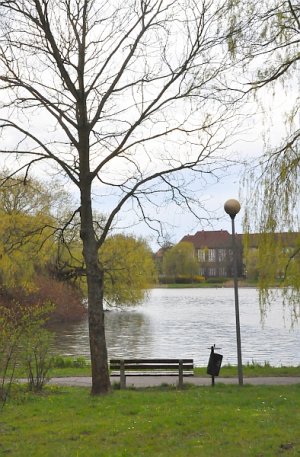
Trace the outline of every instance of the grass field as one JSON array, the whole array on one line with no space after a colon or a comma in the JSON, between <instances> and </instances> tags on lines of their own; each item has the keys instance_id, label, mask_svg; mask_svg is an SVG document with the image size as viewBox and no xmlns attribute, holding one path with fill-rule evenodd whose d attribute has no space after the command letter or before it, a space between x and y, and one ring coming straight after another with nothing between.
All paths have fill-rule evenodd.
<instances>
[{"instance_id":1,"label":"grass field","mask_svg":"<svg viewBox=\"0 0 300 457\"><path fill-rule=\"evenodd\" d=\"M61 363L50 369L49 376L54 377L81 376L91 376L91 369L88 360L81 357L79 358L64 358L60 358ZM243 369L243 373L245 377L274 376L300 376L300 366L292 367L271 367L268 363L262 364L252 363L244 366ZM237 377L237 366L223 365L220 372L220 377ZM195 367L194 372L195 376L208 376L206 372L206 367ZM24 376L24 372L20 371L16 374L20 377Z\"/></svg>"},{"instance_id":2,"label":"grass field","mask_svg":"<svg viewBox=\"0 0 300 457\"><path fill-rule=\"evenodd\" d=\"M300 376L300 366L290 367L281 366L279 367L272 367L267 363L263 364L251 363L243 366L243 373L245 377L258 377L281 376ZM230 365L226 365L221 367L220 374L221 377L237 377L237 367ZM206 376L206 367L196 367L194 371L196 376Z\"/></svg>"},{"instance_id":3,"label":"grass field","mask_svg":"<svg viewBox=\"0 0 300 457\"><path fill-rule=\"evenodd\" d=\"M255 457L300 456L300 384L293 386L247 386L243 387L218 385L213 389L208 387L190 388L181 391L169 388L117 391L105 397L91 397L88 390L84 388L47 388L43 394L37 395L22 392L9 401L0 413L0 456L21 457L183 457L235 457L250 456Z\"/></svg>"}]
</instances>

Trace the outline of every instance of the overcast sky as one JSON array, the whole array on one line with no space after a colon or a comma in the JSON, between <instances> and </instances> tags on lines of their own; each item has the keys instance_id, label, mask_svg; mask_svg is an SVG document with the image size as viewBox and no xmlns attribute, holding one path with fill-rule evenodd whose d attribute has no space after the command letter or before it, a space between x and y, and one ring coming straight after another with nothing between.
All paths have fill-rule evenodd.
<instances>
[{"instance_id":1,"label":"overcast sky","mask_svg":"<svg viewBox=\"0 0 300 457\"><path fill-rule=\"evenodd\" d=\"M224 203L231 198L239 199L241 206L241 211L235 218L236 230L239 234L243 232L243 219L246 194L246 190L242 180L245 175L245 165L236 165L223 172L223 177L216 183L209 184L199 192L199 199L204 202L206 209L211 211L210 215L199 213L199 217L203 216L203 221L197 221L193 215L173 205L161 210L161 218L168 221L165 228L172 242L176 243L187 234L192 234L199 230L227 230L231 232L231 219L224 211ZM249 119L249 127L241 139L233 147L233 158L247 163L250 168L264 152L265 146L263 137L266 133L273 146L279 143L286 136L285 113L291 105L293 97L291 92L287 93L283 87L275 95L271 95L265 92L263 96L265 113L259 114L261 108L257 108L256 116ZM129 232L146 237L154 250L159 248L156 235L142 223L127 229ZM160 215L158 211L153 209L154 216Z\"/></svg>"},{"instance_id":2,"label":"overcast sky","mask_svg":"<svg viewBox=\"0 0 300 457\"><path fill-rule=\"evenodd\" d=\"M101 182L96 183L93 189L94 208L103 214L109 214L111 210L118 207L119 191L123 185L123 196L128 188L135 188L136 176L148 176L156 173L160 166L164 168L175 167L183 163L192 163L197 158L202 160L201 149L204 157L209 150L211 156L199 164L208 175L198 173L197 180L190 183L193 198L203 205L196 210L199 220L184 208L173 203L160 207L164 196L157 192L156 206L145 205L145 213L163 224L164 231L175 244L185 235L200 230L231 230L230 218L225 214L223 209L225 201L231 198L240 199L242 209L236 219L236 230L241 233L246 194L241 181L244 170L243 165L218 170L218 182L212 178L211 172L214 168L217 155L221 163L227 155L233 162L248 163L249 167L264 152L263 135L266 131L273 144L278 144L285 135L285 129L282 114L294 99L291 87L276 87L276 91L271 95L272 88L259 92L258 99L262 103L257 105L249 104L244 108L248 117L242 132L238 138L233 137L240 130L239 117L227 117L227 112L232 105L224 102L222 87L217 84L218 77L212 86L207 72L202 71L207 84L193 110L188 103L180 105L167 103L162 113L161 108L133 139L133 147L116 156L113 160L105 161L101 169ZM145 100L150 103L152 92L160 91L161 78L153 77L153 84L141 91L139 84L132 96L130 85L128 91L116 96L112 103L113 109L99 129L98 134L106 139L105 133L113 129L113 118L118 117L115 128L120 129L119 124L133 123L139 109L143 109ZM42 136L41 144L51 143L53 136L53 150L68 159L71 171L77 159L72 150L73 143L68 143L63 135L59 136L56 123L39 115L32 118L32 132ZM156 235L143 223L139 223L133 210L135 200L133 199L124 206L115 227L126 232L144 236L150 241L154 250L157 246ZM180 45L177 40L170 43L168 59L159 59L160 66L155 65L151 58L145 60L144 64L148 74L150 64L152 74L162 73L163 68L167 75L174 59L180 61ZM211 70L211 58L214 65L219 64L223 70L231 60L226 61L224 54L226 47L219 45L212 49L210 55L205 53L200 65ZM93 150L94 162L102 161L109 148L105 148L105 140L101 143L99 136L94 138ZM235 80L239 86L248 80L243 72L244 68L232 67L230 63L228 76L230 84ZM47 62L40 61L40 75L43 85L53 69ZM5 146L14 150L14 142L20 143L12 129L5 133ZM36 77L30 73L32 68L27 61L22 71L28 72L28 77L32 84L36 84ZM189 121L186 125L189 135L181 135L182 129L178 128L186 117ZM145 131L150 132L153 137L150 144L141 140ZM74 205L78 205L79 193L70 186L69 190L74 196ZM154 51L160 42L155 35L150 35ZM195 125L202 125L200 138L195 134ZM224 109L226 114L226 123L217 121L221 115ZM45 176L51 175L52 171L47 164L43 170ZM134 66L134 73L141 71L139 59ZM106 46L110 43L111 33L108 32ZM106 134L113 137L111 148L119 138ZM212 30L207 35L208 40L216 25L211 26ZM50 92L55 90L51 83L48 88ZM225 151L225 145L231 142L231 137L233 142ZM161 134L167 129L168 133L164 138ZM39 179L42 175L37 169L36 175ZM161 39L170 38L170 32ZM26 145L26 141L21 141L23 149ZM190 171L186 170L187 183ZM108 80L104 79L103 91ZM170 131L175 132L174 137L169 135ZM22 121L27 125L26 115ZM53 80L55 87L56 77L54 73ZM207 125L213 125L210 132ZM110 46L105 52L110 53ZM62 90L61 97L66 94ZM161 67L163 61L166 65Z\"/></svg>"}]
</instances>

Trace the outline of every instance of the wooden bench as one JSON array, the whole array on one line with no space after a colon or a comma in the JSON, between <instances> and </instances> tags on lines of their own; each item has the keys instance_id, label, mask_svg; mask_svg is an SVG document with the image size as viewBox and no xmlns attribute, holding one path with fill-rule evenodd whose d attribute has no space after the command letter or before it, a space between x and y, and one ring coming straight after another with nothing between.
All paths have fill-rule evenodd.
<instances>
[{"instance_id":1,"label":"wooden bench","mask_svg":"<svg viewBox=\"0 0 300 457\"><path fill-rule=\"evenodd\" d=\"M181 389L183 385L183 378L189 376L193 376L193 372L194 366L193 359L111 359L110 364L111 376L120 376L120 388L122 389L126 388L126 376L178 376L178 385Z\"/></svg>"}]
</instances>

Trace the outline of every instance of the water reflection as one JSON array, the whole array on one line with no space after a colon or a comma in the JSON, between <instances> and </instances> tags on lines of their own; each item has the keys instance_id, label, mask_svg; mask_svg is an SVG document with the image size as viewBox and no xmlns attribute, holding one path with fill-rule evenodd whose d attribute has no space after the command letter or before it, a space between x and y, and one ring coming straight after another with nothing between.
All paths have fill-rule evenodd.
<instances>
[{"instance_id":1,"label":"water reflection","mask_svg":"<svg viewBox=\"0 0 300 457\"><path fill-rule=\"evenodd\" d=\"M109 357L193 357L197 365L206 365L209 353L209 348L213 343L222 348L220 352L224 355L224 363L236 364L236 346L233 289L153 289L150 294L149 300L135 308L131 307L125 311L113 311L106 313L106 332ZM274 365L300 365L299 345L300 329L298 323L291 329L288 312L283 316L282 306L279 299L275 300L263 324L260 315L257 290L251 289L240 289L240 309L243 363L254 361L261 363L267 361ZM86 320L78 324L63 325L56 328L55 352L65 355L89 355L88 326Z\"/></svg>"},{"instance_id":2,"label":"water reflection","mask_svg":"<svg viewBox=\"0 0 300 457\"><path fill-rule=\"evenodd\" d=\"M131 310L126 311L116 312L113 311L106 313L106 337L109 354L112 356L118 355L132 357L149 357L151 354L151 348L153 344L151 328L151 320L149 316L145 316L142 312Z\"/></svg>"}]
</instances>

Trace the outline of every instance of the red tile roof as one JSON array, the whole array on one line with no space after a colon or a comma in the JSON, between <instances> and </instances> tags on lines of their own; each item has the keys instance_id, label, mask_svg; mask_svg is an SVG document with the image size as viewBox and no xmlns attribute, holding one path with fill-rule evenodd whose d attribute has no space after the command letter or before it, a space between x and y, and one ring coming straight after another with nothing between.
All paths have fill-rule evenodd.
<instances>
[{"instance_id":1,"label":"red tile roof","mask_svg":"<svg viewBox=\"0 0 300 457\"><path fill-rule=\"evenodd\" d=\"M231 240L231 236L227 230L211 231L206 231L202 230L197 232L193 235L187 235L182 238L181 241L190 242L194 245L194 247L199 249L204 248L214 248L231 247L232 242Z\"/></svg>"},{"instance_id":2,"label":"red tile roof","mask_svg":"<svg viewBox=\"0 0 300 457\"><path fill-rule=\"evenodd\" d=\"M170 247L162 247L155 253L155 257L158 258L163 258L163 257L167 250L171 248L173 246L168 246Z\"/></svg>"},{"instance_id":3,"label":"red tile roof","mask_svg":"<svg viewBox=\"0 0 300 457\"><path fill-rule=\"evenodd\" d=\"M190 242L194 245L195 249L212 248L231 248L232 244L231 234L227 230L211 231L206 231L202 230L197 232L193 235L187 235L182 238L181 242L185 241ZM282 233L276 233L274 234L276 242L280 243L284 246L295 246L300 237L300 233L298 232L288 233L284 232ZM258 247L260 241L263 237L274 236L266 233L265 235L256 233L254 234L249 234L248 239L249 247ZM242 244L244 235L242 234L236 234L237 243Z\"/></svg>"}]
</instances>

